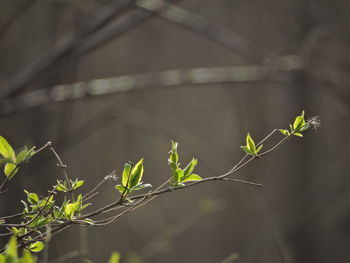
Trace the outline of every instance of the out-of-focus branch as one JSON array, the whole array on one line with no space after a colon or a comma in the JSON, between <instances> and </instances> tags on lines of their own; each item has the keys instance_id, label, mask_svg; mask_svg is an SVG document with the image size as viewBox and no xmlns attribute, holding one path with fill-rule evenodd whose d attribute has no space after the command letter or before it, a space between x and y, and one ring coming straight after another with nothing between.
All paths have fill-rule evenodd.
<instances>
[{"instance_id":1,"label":"out-of-focus branch","mask_svg":"<svg viewBox=\"0 0 350 263\"><path fill-rule=\"evenodd\" d=\"M20 2L17 6L15 11L6 21L0 28L0 39L2 36L11 26L29 7L36 1L34 0L25 0L24 2Z\"/></svg>"},{"instance_id":2,"label":"out-of-focus branch","mask_svg":"<svg viewBox=\"0 0 350 263\"><path fill-rule=\"evenodd\" d=\"M287 72L303 68L303 63L299 56L288 56L280 57L277 67L254 66L221 67L213 68L201 68L179 69L150 73L130 75L126 75L104 79L97 79L86 82L80 82L64 85L59 85L49 89L42 89L26 93L16 97L3 100L0 106L0 114L4 115L24 110L52 102L60 102L75 99L80 99L89 96L97 96L111 94L117 94L121 92L150 89L179 86L182 85L190 85L239 82L253 82L268 79L276 71Z\"/></svg>"},{"instance_id":3,"label":"out-of-focus branch","mask_svg":"<svg viewBox=\"0 0 350 263\"><path fill-rule=\"evenodd\" d=\"M162 0L138 0L137 3L138 6L152 12L156 12L161 17L171 22L184 27L209 39L210 39L231 51L235 52L239 55L256 62L263 62L267 59L271 59L277 55L272 52L267 50L253 43L247 39L239 35L224 27L209 21L204 17L191 12L171 4L167 3ZM160 10L159 6L163 6Z\"/></svg>"},{"instance_id":4,"label":"out-of-focus branch","mask_svg":"<svg viewBox=\"0 0 350 263\"><path fill-rule=\"evenodd\" d=\"M118 13L133 5L134 0L120 0L116 1L112 1L113 3L110 7L102 6L84 24L79 32L72 32L68 33L57 42L52 49L45 52L32 63L27 66L4 85L0 92L0 98L5 98L15 93L23 88L39 74L45 69L52 65L62 57L70 52L79 45L84 37L93 33L104 25Z\"/></svg>"}]
</instances>

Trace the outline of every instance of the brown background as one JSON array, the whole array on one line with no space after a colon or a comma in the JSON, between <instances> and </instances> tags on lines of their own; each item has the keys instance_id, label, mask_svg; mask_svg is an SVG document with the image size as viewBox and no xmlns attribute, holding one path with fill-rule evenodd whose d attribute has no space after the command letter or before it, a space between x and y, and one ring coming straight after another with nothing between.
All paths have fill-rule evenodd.
<instances>
[{"instance_id":1,"label":"brown background","mask_svg":"<svg viewBox=\"0 0 350 263\"><path fill-rule=\"evenodd\" d=\"M151 203L109 226L80 231L74 227L55 237L50 246L49 252L52 259L76 249L86 249L93 262L106 262L112 250L121 251L126 262L137 262L136 256L144 262L233 262L226 258L236 252L239 256L236 262L260 262L316 263L347 262L350 245L349 174L349 120L350 94L348 89L349 77L349 2L344 0L284 0L247 1L235 0L184 0L173 3L201 22L215 24L197 31L168 19L135 6L132 2L86 38L83 33L85 26L101 13L101 5L108 10L119 1L79 0L2 0L0 4L0 60L1 134L17 147L27 144L41 146L51 139L69 167L70 176L87 180L82 190L86 191L114 169L120 174L124 161L145 158L145 180L157 186L171 174L166 161L171 138L179 142L180 157L185 164L193 155L199 159L198 173L203 176L217 175L226 171L243 155L240 147L248 130L258 141L275 128L284 128L304 109L309 116L321 115L322 127L316 132L308 132L303 139L295 138L277 151L244 170L238 177L264 184L263 189L232 183L211 183L161 196ZM104 78L177 69L228 67L232 65L242 69L238 75L248 74L244 80L196 84L190 83L167 87L151 83L129 92L117 92L102 96L91 96L59 102L45 101L38 106L31 105L29 100L16 100L19 96L35 90L49 89L57 85ZM0 201L1 214L18 211L17 201L25 197L21 188L44 193L48 184L53 184L61 175L50 155L46 152L26 167ZM57 43L71 32L80 35L74 47L48 65L43 60L39 61L41 70L27 79L20 74L23 70L36 68L35 62L43 56L57 51ZM111 40L105 41L97 34L110 25L121 23L127 18L135 22L139 16L142 20L118 34L111 29ZM113 183L109 183L93 202L97 207L118 199ZM278 57L293 55L304 64L298 68L286 69L276 62ZM261 79L252 79L242 66L259 66L268 73ZM92 49L81 51L94 36L99 44ZM14 87L21 87L10 95L2 92ZM229 34L247 39L248 44ZM13 81L23 80L16 86ZM76 258L70 262L83 261Z\"/></svg>"}]
</instances>

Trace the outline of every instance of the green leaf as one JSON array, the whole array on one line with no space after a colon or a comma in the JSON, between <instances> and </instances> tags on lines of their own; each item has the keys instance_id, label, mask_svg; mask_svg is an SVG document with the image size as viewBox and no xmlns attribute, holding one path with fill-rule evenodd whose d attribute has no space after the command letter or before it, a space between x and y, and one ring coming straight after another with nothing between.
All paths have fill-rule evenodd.
<instances>
[{"instance_id":1,"label":"green leaf","mask_svg":"<svg viewBox=\"0 0 350 263\"><path fill-rule=\"evenodd\" d=\"M24 150L21 151L17 156L17 163L20 163L25 162L28 156L28 150L26 146L25 146Z\"/></svg>"},{"instance_id":2,"label":"green leaf","mask_svg":"<svg viewBox=\"0 0 350 263\"><path fill-rule=\"evenodd\" d=\"M32 222L31 222L30 226L34 228L39 228L44 226L49 223L49 222L53 220L49 217L38 217L37 219Z\"/></svg>"},{"instance_id":3,"label":"green leaf","mask_svg":"<svg viewBox=\"0 0 350 263\"><path fill-rule=\"evenodd\" d=\"M143 163L143 157L142 159L137 162L137 163L133 168L131 172L130 181L129 185L130 185L131 188L137 185L138 185L142 178L144 170Z\"/></svg>"},{"instance_id":4,"label":"green leaf","mask_svg":"<svg viewBox=\"0 0 350 263\"><path fill-rule=\"evenodd\" d=\"M45 247L44 243L40 241L36 241L38 242L35 242L31 244L30 243L29 249L33 252L38 252L42 251Z\"/></svg>"},{"instance_id":5,"label":"green leaf","mask_svg":"<svg viewBox=\"0 0 350 263\"><path fill-rule=\"evenodd\" d=\"M4 171L5 175L10 179L12 179L14 175L18 172L18 166L12 163L7 163L5 166Z\"/></svg>"},{"instance_id":6,"label":"green leaf","mask_svg":"<svg viewBox=\"0 0 350 263\"><path fill-rule=\"evenodd\" d=\"M66 192L69 190L65 187L65 185L60 182L56 188L57 191Z\"/></svg>"},{"instance_id":7,"label":"green leaf","mask_svg":"<svg viewBox=\"0 0 350 263\"><path fill-rule=\"evenodd\" d=\"M263 147L263 145L260 145L257 149L255 153L255 154L259 154L258 153Z\"/></svg>"},{"instance_id":8,"label":"green leaf","mask_svg":"<svg viewBox=\"0 0 350 263\"><path fill-rule=\"evenodd\" d=\"M140 190L145 188L152 187L152 185L150 184L143 184L141 183L137 185L132 188L131 187L131 191L133 191Z\"/></svg>"},{"instance_id":9,"label":"green leaf","mask_svg":"<svg viewBox=\"0 0 350 263\"><path fill-rule=\"evenodd\" d=\"M294 130L298 130L305 125L305 121L303 116L297 116L294 122L293 127Z\"/></svg>"},{"instance_id":10,"label":"green leaf","mask_svg":"<svg viewBox=\"0 0 350 263\"><path fill-rule=\"evenodd\" d=\"M32 256L32 255L29 250L25 249L24 248L23 253L22 259L21 263L34 263L36 262L36 258Z\"/></svg>"},{"instance_id":11,"label":"green leaf","mask_svg":"<svg viewBox=\"0 0 350 263\"><path fill-rule=\"evenodd\" d=\"M116 252L113 252L108 262L109 263L119 263L120 261L120 253Z\"/></svg>"},{"instance_id":12,"label":"green leaf","mask_svg":"<svg viewBox=\"0 0 350 263\"><path fill-rule=\"evenodd\" d=\"M4 254L0 254L0 263L6 263L6 256Z\"/></svg>"},{"instance_id":13,"label":"green leaf","mask_svg":"<svg viewBox=\"0 0 350 263\"><path fill-rule=\"evenodd\" d=\"M177 182L181 182L181 180L184 176L184 171L182 169L178 168L174 171L173 178L174 176L174 181Z\"/></svg>"},{"instance_id":14,"label":"green leaf","mask_svg":"<svg viewBox=\"0 0 350 263\"><path fill-rule=\"evenodd\" d=\"M11 163L15 164L12 160L11 158L0 157L0 165L2 165L6 163Z\"/></svg>"},{"instance_id":15,"label":"green leaf","mask_svg":"<svg viewBox=\"0 0 350 263\"><path fill-rule=\"evenodd\" d=\"M76 182L75 183L73 189L76 189L80 187L84 184L84 180L80 180Z\"/></svg>"},{"instance_id":16,"label":"green leaf","mask_svg":"<svg viewBox=\"0 0 350 263\"><path fill-rule=\"evenodd\" d=\"M300 133L294 133L293 135L300 137L302 137L304 136Z\"/></svg>"},{"instance_id":17,"label":"green leaf","mask_svg":"<svg viewBox=\"0 0 350 263\"><path fill-rule=\"evenodd\" d=\"M178 144L178 143L172 140L171 139L172 146L172 150L173 152L177 152Z\"/></svg>"},{"instance_id":18,"label":"green leaf","mask_svg":"<svg viewBox=\"0 0 350 263\"><path fill-rule=\"evenodd\" d=\"M67 204L65 208L65 215L69 217L70 218L72 218L74 214L78 209L79 211L79 209L81 205L80 201L78 201L76 202Z\"/></svg>"},{"instance_id":19,"label":"green leaf","mask_svg":"<svg viewBox=\"0 0 350 263\"><path fill-rule=\"evenodd\" d=\"M12 159L15 163L16 161L16 156L14 151L12 147L4 137L0 136L0 153L3 157Z\"/></svg>"},{"instance_id":20,"label":"green leaf","mask_svg":"<svg viewBox=\"0 0 350 263\"><path fill-rule=\"evenodd\" d=\"M29 203L33 204L37 204L39 202L39 198L37 194L35 193L31 193L26 190L23 191L27 194L27 199Z\"/></svg>"},{"instance_id":21,"label":"green leaf","mask_svg":"<svg viewBox=\"0 0 350 263\"><path fill-rule=\"evenodd\" d=\"M126 195L128 192L124 186L120 185L116 185L115 188L116 189L121 193L119 194L123 194L125 191Z\"/></svg>"},{"instance_id":22,"label":"green leaf","mask_svg":"<svg viewBox=\"0 0 350 263\"><path fill-rule=\"evenodd\" d=\"M184 175L185 177L190 175L191 174L198 163L198 160L194 158L190 161L190 162L186 167L184 170Z\"/></svg>"},{"instance_id":23,"label":"green leaf","mask_svg":"<svg viewBox=\"0 0 350 263\"><path fill-rule=\"evenodd\" d=\"M279 130L282 134L286 136L290 136L290 134L288 130L284 129L279 129Z\"/></svg>"},{"instance_id":24,"label":"green leaf","mask_svg":"<svg viewBox=\"0 0 350 263\"><path fill-rule=\"evenodd\" d=\"M310 127L311 126L307 123L305 123L305 124L302 128L301 126L300 132L303 132L309 129Z\"/></svg>"},{"instance_id":25,"label":"green leaf","mask_svg":"<svg viewBox=\"0 0 350 263\"><path fill-rule=\"evenodd\" d=\"M239 146L247 153L245 154L254 155L254 153L246 146Z\"/></svg>"},{"instance_id":26,"label":"green leaf","mask_svg":"<svg viewBox=\"0 0 350 263\"><path fill-rule=\"evenodd\" d=\"M246 145L250 151L254 153L256 150L255 142L254 142L249 133L248 133L246 137Z\"/></svg>"},{"instance_id":27,"label":"green leaf","mask_svg":"<svg viewBox=\"0 0 350 263\"><path fill-rule=\"evenodd\" d=\"M172 149L171 149L169 158L168 160L170 165L173 170L177 168L179 159L178 152L177 154L178 143L171 140L172 145Z\"/></svg>"},{"instance_id":28,"label":"green leaf","mask_svg":"<svg viewBox=\"0 0 350 263\"><path fill-rule=\"evenodd\" d=\"M198 181L202 180L202 176L201 178L200 176L196 174L192 174L190 175L184 178L186 179L182 180L182 182L194 181Z\"/></svg>"},{"instance_id":29,"label":"green leaf","mask_svg":"<svg viewBox=\"0 0 350 263\"><path fill-rule=\"evenodd\" d=\"M12 236L9 241L6 248L6 252L5 253L7 257L13 257L11 258L16 259L18 258L17 249L17 240L15 236Z\"/></svg>"},{"instance_id":30,"label":"green leaf","mask_svg":"<svg viewBox=\"0 0 350 263\"><path fill-rule=\"evenodd\" d=\"M132 167L130 163L125 163L124 168L122 174L122 185L126 187L128 187L128 183L130 186L130 182L128 181L132 178L129 178L131 174L130 175L131 171L131 167Z\"/></svg>"}]
</instances>

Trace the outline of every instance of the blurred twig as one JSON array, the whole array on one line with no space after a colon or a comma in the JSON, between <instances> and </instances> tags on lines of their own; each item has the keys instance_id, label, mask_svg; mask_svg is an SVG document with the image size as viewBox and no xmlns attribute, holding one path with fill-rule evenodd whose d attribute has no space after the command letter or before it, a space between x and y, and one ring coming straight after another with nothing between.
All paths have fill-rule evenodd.
<instances>
[{"instance_id":1,"label":"blurred twig","mask_svg":"<svg viewBox=\"0 0 350 263\"><path fill-rule=\"evenodd\" d=\"M104 6L98 8L94 15L83 25L81 31L77 32L78 33L72 32L68 33L57 42L52 49L45 52L34 61L17 74L9 81L5 84L0 93L0 98L8 97L23 88L34 78L44 70L53 64L66 54L70 52L80 44L83 37L93 33L98 30L119 12L120 12L127 8L132 6L134 0L120 0L111 2L114 3L108 8Z\"/></svg>"},{"instance_id":2,"label":"blurred twig","mask_svg":"<svg viewBox=\"0 0 350 263\"><path fill-rule=\"evenodd\" d=\"M0 28L0 38L2 37L4 33L8 30L15 21L37 0L25 0L24 2L20 1L20 2L17 6L15 11L5 22Z\"/></svg>"},{"instance_id":3,"label":"blurred twig","mask_svg":"<svg viewBox=\"0 0 350 263\"><path fill-rule=\"evenodd\" d=\"M278 58L279 62L274 69L263 66L242 66L224 67L202 68L178 69L164 71L152 73L129 75L125 75L111 78L101 79L97 79L85 82L80 82L64 85L59 85L49 89L41 89L22 94L16 97L3 100L0 106L0 114L5 115L53 102L60 102L73 99L80 99L89 96L95 96L120 93L130 91L178 86L185 85L193 85L217 83L246 82L254 82L268 79L276 71L287 72L303 68L301 57L291 55Z\"/></svg>"}]
</instances>

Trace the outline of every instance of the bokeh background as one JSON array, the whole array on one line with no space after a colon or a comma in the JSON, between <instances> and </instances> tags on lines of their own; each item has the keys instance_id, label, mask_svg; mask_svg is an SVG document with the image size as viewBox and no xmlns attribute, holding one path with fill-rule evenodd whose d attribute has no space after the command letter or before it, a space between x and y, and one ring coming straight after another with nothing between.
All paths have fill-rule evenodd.
<instances>
[{"instance_id":1,"label":"bokeh background","mask_svg":"<svg viewBox=\"0 0 350 263\"><path fill-rule=\"evenodd\" d=\"M107 227L82 229L73 227L54 238L49 247L50 262L86 262L87 258L97 262L106 262L112 250L122 252L124 262L204 262L314 263L348 262L350 243L349 141L350 23L350 2L346 0L250 0L184 0L165 2L158 0L2 0L0 4L0 133L19 149L23 144L40 146L51 140L67 165L70 177L87 180L82 190L87 191L113 170L120 174L124 162L145 157L145 181L158 185L170 176L167 159L171 139L178 141L182 163L186 163L194 156L199 159L198 173L204 177L218 175L230 169L243 155L240 148L248 131L259 141L274 128L284 128L304 109L307 116L321 116L322 127L316 131L308 131L304 138L294 138L277 151L246 168L235 177L264 184L261 188L229 182L210 183L164 195ZM27 165L0 200L1 214L19 211L18 201L24 198L23 188L44 194L61 174L52 157L47 151ZM105 185L93 202L97 208L119 198L112 182Z\"/></svg>"}]
</instances>

